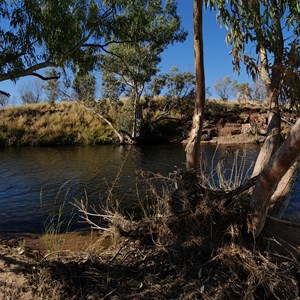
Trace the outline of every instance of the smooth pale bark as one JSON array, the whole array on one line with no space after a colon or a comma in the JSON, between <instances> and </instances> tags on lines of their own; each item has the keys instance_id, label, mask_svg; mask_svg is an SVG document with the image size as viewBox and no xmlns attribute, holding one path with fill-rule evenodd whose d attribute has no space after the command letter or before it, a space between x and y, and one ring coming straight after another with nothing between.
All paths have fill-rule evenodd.
<instances>
[{"instance_id":1,"label":"smooth pale bark","mask_svg":"<svg viewBox=\"0 0 300 300\"><path fill-rule=\"evenodd\" d=\"M270 200L269 211L271 215L277 218L282 218L283 215L290 201L292 193L292 187L295 181L295 175L300 165L300 161L298 160L297 160L282 178L279 183L275 191Z\"/></svg>"},{"instance_id":2,"label":"smooth pale bark","mask_svg":"<svg viewBox=\"0 0 300 300\"><path fill-rule=\"evenodd\" d=\"M251 205L253 212L251 219L252 227L255 236L259 235L264 226L270 200L278 184L282 178L300 156L300 117L292 128L288 138L283 142L281 146L274 154L271 159L262 170L258 178L252 193Z\"/></svg>"},{"instance_id":3,"label":"smooth pale bark","mask_svg":"<svg viewBox=\"0 0 300 300\"><path fill-rule=\"evenodd\" d=\"M280 125L281 121L279 112L274 111L276 112L270 112L269 115L269 122L267 130L267 136L261 149L256 161L252 175L252 177L259 175L261 171L270 160L272 156L278 148L280 144Z\"/></svg>"},{"instance_id":4,"label":"smooth pale bark","mask_svg":"<svg viewBox=\"0 0 300 300\"><path fill-rule=\"evenodd\" d=\"M270 106L271 102L270 95L271 97L271 80L270 75L268 71L268 62L267 53L265 47L261 46L260 51L260 56L261 64L259 72L260 74L261 79L265 86L266 90L266 101L268 106Z\"/></svg>"},{"instance_id":5,"label":"smooth pale bark","mask_svg":"<svg viewBox=\"0 0 300 300\"><path fill-rule=\"evenodd\" d=\"M138 83L134 82L134 98L133 105L134 115L132 133L132 138L135 139L139 139L141 136L141 130L143 121L143 117L142 108L140 104L141 94L143 92L139 92L138 89L137 84Z\"/></svg>"},{"instance_id":6,"label":"smooth pale bark","mask_svg":"<svg viewBox=\"0 0 300 300\"><path fill-rule=\"evenodd\" d=\"M189 170L190 168L197 169L200 157L200 144L203 125L204 116L205 96L205 80L204 67L203 44L203 22L202 17L203 19L202 11L203 1L199 0L194 0L194 53L195 57L194 57L196 73L196 88L194 116L193 117L192 128L190 132L187 144L185 149L186 153L186 166Z\"/></svg>"},{"instance_id":7,"label":"smooth pale bark","mask_svg":"<svg viewBox=\"0 0 300 300\"><path fill-rule=\"evenodd\" d=\"M260 69L260 76L265 85L267 94L267 100L270 110L268 118L268 122L267 137L261 150L255 165L254 170L252 175L255 176L259 174L266 164L268 164L273 154L279 146L280 142L280 117L278 100L280 92L280 88L282 77L282 75L284 44L281 21L279 15L274 15L274 28L276 31L276 47L274 47L274 61L270 64L266 48L264 42L261 38L264 34L265 29L263 29L264 22L261 18L260 6L257 2L256 8L257 22L254 29L256 34L260 52L260 58L261 62Z\"/></svg>"}]
</instances>

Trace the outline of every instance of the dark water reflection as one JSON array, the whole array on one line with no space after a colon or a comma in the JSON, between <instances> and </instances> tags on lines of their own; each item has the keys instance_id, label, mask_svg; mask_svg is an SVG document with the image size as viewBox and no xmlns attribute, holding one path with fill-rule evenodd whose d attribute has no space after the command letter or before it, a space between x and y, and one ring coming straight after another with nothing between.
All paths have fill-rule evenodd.
<instances>
[{"instance_id":1,"label":"dark water reflection","mask_svg":"<svg viewBox=\"0 0 300 300\"><path fill-rule=\"evenodd\" d=\"M184 148L180 145L170 144L162 145L148 145L143 147L115 146L111 145L97 146L43 147L0 148L0 231L40 232L43 230L43 219L51 210L57 197L57 207L66 199L67 203L83 197L86 193L91 204L98 205L106 196L106 192L120 170L120 166L125 163L114 191L114 195L128 205L136 200L136 170L145 170L166 175L174 170L175 166L179 168L184 168ZM206 159L210 168L212 160L216 161L223 157L226 167L230 170L232 163L233 151L237 147L221 146L216 150L215 145L204 145ZM255 160L259 149L253 145L239 147L241 153L246 151L246 169ZM299 217L300 206L297 200L299 193L299 184L294 194L294 198L288 210L288 214L295 217L297 212ZM65 211L70 211L72 206L68 205ZM43 209L41 211L41 202L42 198Z\"/></svg>"}]
</instances>

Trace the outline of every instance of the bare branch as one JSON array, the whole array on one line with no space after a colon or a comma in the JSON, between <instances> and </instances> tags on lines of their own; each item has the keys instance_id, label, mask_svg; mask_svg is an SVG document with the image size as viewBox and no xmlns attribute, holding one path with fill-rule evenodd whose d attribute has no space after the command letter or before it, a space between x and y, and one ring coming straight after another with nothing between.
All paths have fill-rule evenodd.
<instances>
[{"instance_id":1,"label":"bare branch","mask_svg":"<svg viewBox=\"0 0 300 300\"><path fill-rule=\"evenodd\" d=\"M35 71L48 67L57 67L58 64L49 60L45 61L37 64L27 68L27 69L16 71L12 71L5 74L1 74L0 77L0 82L3 81L8 80L12 80L16 79L20 77L31 76L35 76L40 78L44 80L39 74L35 73ZM82 47L83 44L90 38L91 34L90 32L89 34L78 42L74 47L70 49L62 55L62 58L65 59L69 57Z\"/></svg>"},{"instance_id":2,"label":"bare branch","mask_svg":"<svg viewBox=\"0 0 300 300\"><path fill-rule=\"evenodd\" d=\"M77 101L80 106L96 115L97 116L99 117L111 127L115 134L118 138L120 143L123 144L124 140L123 137L111 122L101 114L93 109L85 105L84 103Z\"/></svg>"},{"instance_id":3,"label":"bare branch","mask_svg":"<svg viewBox=\"0 0 300 300\"><path fill-rule=\"evenodd\" d=\"M10 94L4 91L0 90L0 94L6 96L6 97L10 97Z\"/></svg>"},{"instance_id":4,"label":"bare branch","mask_svg":"<svg viewBox=\"0 0 300 300\"><path fill-rule=\"evenodd\" d=\"M103 48L108 46L112 44L118 44L129 43L133 43L133 41L132 40L128 40L122 41L113 40L111 41L110 41L104 44L88 43L83 44L82 46L85 47L99 48L103 49Z\"/></svg>"},{"instance_id":5,"label":"bare branch","mask_svg":"<svg viewBox=\"0 0 300 300\"><path fill-rule=\"evenodd\" d=\"M59 75L55 76L46 77L40 74L33 72L35 73L30 74L33 76L35 76L41 79L46 81L48 80L52 80L59 79L60 77Z\"/></svg>"},{"instance_id":6,"label":"bare branch","mask_svg":"<svg viewBox=\"0 0 300 300\"><path fill-rule=\"evenodd\" d=\"M55 67L56 65L56 64L50 61L46 61L39 63L26 69L18 71L12 71L5 74L0 75L0 82L2 81L9 80L13 80L19 78L19 77L32 76L35 71L48 67Z\"/></svg>"}]
</instances>

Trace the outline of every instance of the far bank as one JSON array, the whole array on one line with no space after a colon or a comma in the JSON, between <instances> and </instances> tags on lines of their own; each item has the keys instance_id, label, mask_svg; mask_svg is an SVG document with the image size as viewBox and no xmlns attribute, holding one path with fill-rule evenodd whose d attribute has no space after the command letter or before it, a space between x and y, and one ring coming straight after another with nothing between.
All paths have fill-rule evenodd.
<instances>
[{"instance_id":1,"label":"far bank","mask_svg":"<svg viewBox=\"0 0 300 300\"><path fill-rule=\"evenodd\" d=\"M8 107L0 110L0 146L8 146L63 145L84 144L82 145L110 144L119 142L116 131L129 136L130 120L128 114L125 100L123 105L117 109L111 107L105 113L104 118L115 127L113 128L96 113L75 102L69 102L28 104L24 106ZM246 102L209 100L206 106L205 122L202 137L203 142L226 144L261 143L264 139L266 132L267 112L265 106L260 102L250 101ZM190 129L192 117L191 113L181 114L176 111L172 111L167 114L163 113L163 103L158 99L150 108L147 102L143 107L143 113L145 117L143 127L143 135L139 142L144 143L167 142L185 142ZM287 123L283 122L283 134L287 134L289 122L293 122L293 114L286 112L284 116Z\"/></svg>"}]
</instances>

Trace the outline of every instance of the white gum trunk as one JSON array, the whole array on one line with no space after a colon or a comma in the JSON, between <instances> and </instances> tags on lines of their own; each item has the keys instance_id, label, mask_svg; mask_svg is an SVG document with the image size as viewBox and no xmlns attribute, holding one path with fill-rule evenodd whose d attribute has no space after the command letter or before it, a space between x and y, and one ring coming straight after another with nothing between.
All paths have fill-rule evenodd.
<instances>
[{"instance_id":1,"label":"white gum trunk","mask_svg":"<svg viewBox=\"0 0 300 300\"><path fill-rule=\"evenodd\" d=\"M277 218L282 218L283 215L290 201L292 193L292 187L294 183L295 180L295 176L300 164L300 160L297 160L290 168L280 181L275 191L270 200L270 208L269 210L271 215Z\"/></svg>"},{"instance_id":2,"label":"white gum trunk","mask_svg":"<svg viewBox=\"0 0 300 300\"><path fill-rule=\"evenodd\" d=\"M300 117L292 128L288 137L265 165L261 171L253 190L252 194L251 205L253 212L251 219L251 224L255 236L259 235L264 226L271 197L276 189L279 182L291 167L300 157Z\"/></svg>"}]
</instances>

